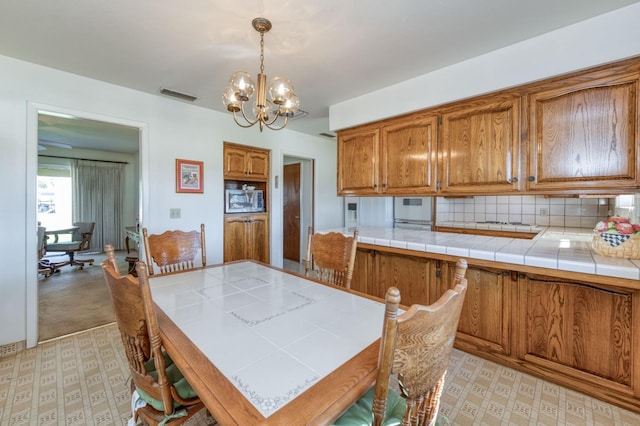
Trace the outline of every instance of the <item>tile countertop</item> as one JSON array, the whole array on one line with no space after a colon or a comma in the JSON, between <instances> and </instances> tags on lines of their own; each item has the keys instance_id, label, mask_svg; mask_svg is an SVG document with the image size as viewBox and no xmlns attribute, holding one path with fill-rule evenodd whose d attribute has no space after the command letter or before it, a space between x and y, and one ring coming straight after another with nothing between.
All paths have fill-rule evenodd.
<instances>
[{"instance_id":1,"label":"tile countertop","mask_svg":"<svg viewBox=\"0 0 640 426\"><path fill-rule=\"evenodd\" d=\"M358 232L358 242L368 244L441 254L523 265L629 279L640 280L640 260L632 260L601 256L591 250L592 229L543 227L534 239L523 239L440 232L372 227L359 227ZM338 232L352 236L354 228L333 228L320 232Z\"/></svg>"}]
</instances>

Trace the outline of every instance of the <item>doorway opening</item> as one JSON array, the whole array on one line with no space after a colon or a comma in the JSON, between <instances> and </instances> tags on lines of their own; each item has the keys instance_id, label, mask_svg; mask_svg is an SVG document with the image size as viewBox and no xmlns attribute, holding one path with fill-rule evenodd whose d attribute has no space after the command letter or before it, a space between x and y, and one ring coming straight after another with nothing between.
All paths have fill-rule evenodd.
<instances>
[{"instance_id":1,"label":"doorway opening","mask_svg":"<svg viewBox=\"0 0 640 426\"><path fill-rule=\"evenodd\" d=\"M314 195L314 160L306 158L284 155L283 160L282 188L283 194L283 268L297 272L304 273L304 263L306 259L306 251L309 226L313 227Z\"/></svg>"},{"instance_id":2,"label":"doorway opening","mask_svg":"<svg viewBox=\"0 0 640 426\"><path fill-rule=\"evenodd\" d=\"M142 211L141 192L143 187L140 154L145 127L136 123L129 123L102 117L84 117L79 114L63 114L32 106L37 123L31 121L37 136L28 140L37 146L34 162L35 188L32 200L35 219L49 230L69 227L73 221L71 165L73 161L93 162L101 167L111 162L123 165L120 179L124 182L123 199L118 208L99 205L91 207L100 221L117 210L122 219L110 221L112 227L103 226L98 242L92 240L90 250L81 253L95 259L94 265L86 265L82 268L71 265L62 266L58 271L48 277L38 274L34 267L34 278L30 282L27 301L28 311L36 314L27 316L27 345L31 346L38 342L109 323L114 321L110 298L104 284L100 264L104 258L101 245L110 243L123 250L121 272L126 273L128 264L124 260L124 226L134 226ZM51 252L50 257L55 260L66 254Z\"/></svg>"}]
</instances>

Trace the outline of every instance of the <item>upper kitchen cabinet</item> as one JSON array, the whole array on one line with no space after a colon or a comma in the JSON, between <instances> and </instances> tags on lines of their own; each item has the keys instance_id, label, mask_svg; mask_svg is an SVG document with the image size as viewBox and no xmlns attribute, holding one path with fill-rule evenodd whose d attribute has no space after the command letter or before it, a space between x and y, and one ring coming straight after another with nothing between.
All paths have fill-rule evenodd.
<instances>
[{"instance_id":1,"label":"upper kitchen cabinet","mask_svg":"<svg viewBox=\"0 0 640 426\"><path fill-rule=\"evenodd\" d=\"M442 114L442 136L439 149L442 163L440 180L442 194L461 194L506 193L519 190L521 185L519 173L520 155L520 98L512 96L486 96L473 101L467 101L463 105Z\"/></svg>"},{"instance_id":2,"label":"upper kitchen cabinet","mask_svg":"<svg viewBox=\"0 0 640 426\"><path fill-rule=\"evenodd\" d=\"M254 180L268 180L269 174L269 151L263 149L228 143L224 143L224 179Z\"/></svg>"},{"instance_id":3,"label":"upper kitchen cabinet","mask_svg":"<svg viewBox=\"0 0 640 426\"><path fill-rule=\"evenodd\" d=\"M538 90L529 95L529 107L530 151L528 189L532 191L561 191L567 193L591 193L599 191L638 189L640 172L637 142L639 138L638 123L639 105L638 92L640 75L636 65L634 69L614 67L583 74L557 81L546 90Z\"/></svg>"},{"instance_id":4,"label":"upper kitchen cabinet","mask_svg":"<svg viewBox=\"0 0 640 426\"><path fill-rule=\"evenodd\" d=\"M436 181L437 115L412 115L404 119L383 126L381 130L381 172L382 192L391 195L406 195L436 193Z\"/></svg>"},{"instance_id":5,"label":"upper kitchen cabinet","mask_svg":"<svg viewBox=\"0 0 640 426\"><path fill-rule=\"evenodd\" d=\"M338 152L337 156L338 172L338 195L375 195L379 193L378 187L379 183L379 149L380 133L379 128L372 126L366 126L338 132Z\"/></svg>"},{"instance_id":6,"label":"upper kitchen cabinet","mask_svg":"<svg viewBox=\"0 0 640 426\"><path fill-rule=\"evenodd\" d=\"M437 116L432 114L428 115L414 114L398 119L394 119L371 125L338 132L338 195L403 195L436 193L436 170Z\"/></svg>"}]
</instances>

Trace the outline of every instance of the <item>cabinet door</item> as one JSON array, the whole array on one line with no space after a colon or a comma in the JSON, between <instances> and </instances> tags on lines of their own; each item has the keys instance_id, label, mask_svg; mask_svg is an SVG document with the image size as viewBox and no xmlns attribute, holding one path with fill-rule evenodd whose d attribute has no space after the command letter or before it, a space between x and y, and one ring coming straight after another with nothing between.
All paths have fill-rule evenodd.
<instances>
[{"instance_id":1,"label":"cabinet door","mask_svg":"<svg viewBox=\"0 0 640 426\"><path fill-rule=\"evenodd\" d=\"M265 212L264 213L235 216L230 215L225 217L224 236L224 261L227 262L237 260L247 259L260 261L265 263L269 263L269 253L268 216Z\"/></svg>"},{"instance_id":2,"label":"cabinet door","mask_svg":"<svg viewBox=\"0 0 640 426\"><path fill-rule=\"evenodd\" d=\"M224 174L225 178L247 179L260 180L267 180L269 176L269 151L246 146L225 143L223 148Z\"/></svg>"},{"instance_id":3,"label":"cabinet door","mask_svg":"<svg viewBox=\"0 0 640 426\"><path fill-rule=\"evenodd\" d=\"M398 122L384 126L381 131L381 191L390 195L395 194L423 194L436 192L436 168L437 116L432 115L428 116L411 116Z\"/></svg>"},{"instance_id":4,"label":"cabinet door","mask_svg":"<svg viewBox=\"0 0 640 426\"><path fill-rule=\"evenodd\" d=\"M400 291L401 300L401 304L409 306L413 304L418 304L427 305L429 296L429 287L434 279L434 275L432 271L432 261L428 259L392 253L376 252L375 259L374 275L372 285L372 295L383 298L388 288L394 286Z\"/></svg>"},{"instance_id":5,"label":"cabinet door","mask_svg":"<svg viewBox=\"0 0 640 426\"><path fill-rule=\"evenodd\" d=\"M469 344L474 348L505 354L510 354L510 314L511 274L504 270L469 266L466 273L468 285L458 327L457 340ZM431 303L435 302L445 291L451 287L455 270L455 263L446 262L444 266L445 270L438 282L439 287L435 295L432 295Z\"/></svg>"},{"instance_id":6,"label":"cabinet door","mask_svg":"<svg viewBox=\"0 0 640 426\"><path fill-rule=\"evenodd\" d=\"M246 178L246 150L239 148L225 146L223 150L224 154L224 176L229 177Z\"/></svg>"},{"instance_id":7,"label":"cabinet door","mask_svg":"<svg viewBox=\"0 0 640 426\"><path fill-rule=\"evenodd\" d=\"M638 130L639 74L632 73L615 77L592 79L583 78L564 81L561 86L529 96L530 119L530 149L529 190L562 190L576 192L603 189L637 188L639 184L638 155L637 142L640 138Z\"/></svg>"},{"instance_id":8,"label":"cabinet door","mask_svg":"<svg viewBox=\"0 0 640 426\"><path fill-rule=\"evenodd\" d=\"M247 216L247 235L246 254L248 259L256 260L265 263L269 263L269 253L268 218L266 214L255 214Z\"/></svg>"},{"instance_id":9,"label":"cabinet door","mask_svg":"<svg viewBox=\"0 0 640 426\"><path fill-rule=\"evenodd\" d=\"M247 174L249 177L267 179L269 176L269 154L264 152L252 151L246 152L247 170Z\"/></svg>"},{"instance_id":10,"label":"cabinet door","mask_svg":"<svg viewBox=\"0 0 640 426\"><path fill-rule=\"evenodd\" d=\"M638 367L637 339L638 315L632 311L639 304L638 292L627 289L616 291L597 287L591 284L548 278L541 276L522 276L519 306L522 324L518 356L529 362L576 376L587 381L606 379L627 387L637 385L640 372L633 373Z\"/></svg>"},{"instance_id":11,"label":"cabinet door","mask_svg":"<svg viewBox=\"0 0 640 426\"><path fill-rule=\"evenodd\" d=\"M494 100L490 98L481 105L474 105L442 115L443 127L441 145L442 165L442 193L454 194L475 193L503 193L517 191L519 187L520 135L519 136L520 98L502 99L498 98Z\"/></svg>"},{"instance_id":12,"label":"cabinet door","mask_svg":"<svg viewBox=\"0 0 640 426\"><path fill-rule=\"evenodd\" d=\"M228 262L236 260L246 259L246 247L247 243L246 230L246 216L226 216L224 224L224 262Z\"/></svg>"},{"instance_id":13,"label":"cabinet door","mask_svg":"<svg viewBox=\"0 0 640 426\"><path fill-rule=\"evenodd\" d=\"M368 294L372 294L371 278L373 275L371 268L373 267L373 263L374 251L369 249L363 249L357 248L353 274L351 285L351 289Z\"/></svg>"},{"instance_id":14,"label":"cabinet door","mask_svg":"<svg viewBox=\"0 0 640 426\"><path fill-rule=\"evenodd\" d=\"M338 195L372 195L378 193L379 173L379 128L366 127L368 128L350 130L338 133Z\"/></svg>"}]
</instances>

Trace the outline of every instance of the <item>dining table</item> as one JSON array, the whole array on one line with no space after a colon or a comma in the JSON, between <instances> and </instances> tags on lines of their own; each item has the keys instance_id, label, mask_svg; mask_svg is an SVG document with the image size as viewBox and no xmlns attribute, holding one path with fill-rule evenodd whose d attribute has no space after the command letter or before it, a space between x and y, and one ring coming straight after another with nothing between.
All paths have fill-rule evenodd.
<instances>
[{"instance_id":1,"label":"dining table","mask_svg":"<svg viewBox=\"0 0 640 426\"><path fill-rule=\"evenodd\" d=\"M208 410L220 425L321 425L330 424L373 385L376 377L379 347L385 307L383 300L254 261L239 261L150 278L150 286L165 350L199 396Z\"/></svg>"}]
</instances>

